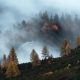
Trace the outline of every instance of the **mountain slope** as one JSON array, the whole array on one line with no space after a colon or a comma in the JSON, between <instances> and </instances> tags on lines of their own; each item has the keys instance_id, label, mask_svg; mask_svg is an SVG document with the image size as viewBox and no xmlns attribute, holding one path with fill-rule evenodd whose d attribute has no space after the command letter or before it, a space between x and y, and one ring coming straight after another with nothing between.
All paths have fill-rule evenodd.
<instances>
[{"instance_id":1,"label":"mountain slope","mask_svg":"<svg viewBox=\"0 0 80 80\"><path fill-rule=\"evenodd\" d=\"M41 60L41 64L40 66L32 67L31 63L20 64L19 66L21 73L21 75L17 77L13 78L10 78L10 80L80 80L80 47L75 48L74 50L72 50L70 55L68 56L56 58L53 58L51 63L47 63L49 62L49 59L43 60ZM5 72L1 72L0 75L0 80L9 80L9 78L6 78L4 74L3 73Z\"/></svg>"}]
</instances>

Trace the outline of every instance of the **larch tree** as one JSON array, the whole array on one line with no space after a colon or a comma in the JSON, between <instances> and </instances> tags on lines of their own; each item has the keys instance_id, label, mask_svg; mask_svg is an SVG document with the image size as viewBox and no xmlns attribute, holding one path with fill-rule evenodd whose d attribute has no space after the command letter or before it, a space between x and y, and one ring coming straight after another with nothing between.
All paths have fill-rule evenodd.
<instances>
[{"instance_id":1,"label":"larch tree","mask_svg":"<svg viewBox=\"0 0 80 80\"><path fill-rule=\"evenodd\" d=\"M68 40L65 39L62 45L61 50L61 56L68 56L71 52L71 46Z\"/></svg>"},{"instance_id":2,"label":"larch tree","mask_svg":"<svg viewBox=\"0 0 80 80\"><path fill-rule=\"evenodd\" d=\"M14 48L11 48L8 58L8 62L11 55L12 57L12 58L17 65L18 63L18 61L16 53Z\"/></svg>"},{"instance_id":3,"label":"larch tree","mask_svg":"<svg viewBox=\"0 0 80 80\"><path fill-rule=\"evenodd\" d=\"M42 55L43 59L45 59L49 58L49 52L47 46L44 46L42 50Z\"/></svg>"},{"instance_id":4,"label":"larch tree","mask_svg":"<svg viewBox=\"0 0 80 80\"><path fill-rule=\"evenodd\" d=\"M80 46L80 36L78 36L77 39L77 46Z\"/></svg>"},{"instance_id":5,"label":"larch tree","mask_svg":"<svg viewBox=\"0 0 80 80\"><path fill-rule=\"evenodd\" d=\"M14 53L13 52L15 52L13 47L13 48L10 50L9 61L8 63L7 69L5 74L7 77L16 77L17 76L20 75L20 71L17 64L16 63L15 59L14 59ZM11 53L12 52L12 53Z\"/></svg>"},{"instance_id":6,"label":"larch tree","mask_svg":"<svg viewBox=\"0 0 80 80\"><path fill-rule=\"evenodd\" d=\"M30 59L32 63L32 66L39 66L41 64L40 61L39 57L36 51L34 50L36 49L33 49L30 56Z\"/></svg>"}]
</instances>

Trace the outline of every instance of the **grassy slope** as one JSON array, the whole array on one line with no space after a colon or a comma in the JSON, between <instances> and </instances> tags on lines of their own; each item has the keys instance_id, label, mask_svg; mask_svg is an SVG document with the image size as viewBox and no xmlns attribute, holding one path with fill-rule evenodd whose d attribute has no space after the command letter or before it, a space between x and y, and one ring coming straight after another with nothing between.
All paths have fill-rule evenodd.
<instances>
[{"instance_id":1,"label":"grassy slope","mask_svg":"<svg viewBox=\"0 0 80 80\"><path fill-rule=\"evenodd\" d=\"M22 74L19 76L15 78L8 79L4 78L6 77L2 75L4 74L0 74L0 80L80 80L80 63L77 63L78 60L80 60L80 48L76 48L76 49L72 51L71 55L70 55L66 57L56 58L54 59L54 63L50 64L45 64L46 61L41 61L42 63L42 65L37 67L33 67L32 68L31 63L21 64L19 66L20 69ZM46 73L48 73L49 72L53 72L53 74L52 75L48 75L42 76ZM71 68L67 69L67 65L70 64L71 64Z\"/></svg>"}]
</instances>

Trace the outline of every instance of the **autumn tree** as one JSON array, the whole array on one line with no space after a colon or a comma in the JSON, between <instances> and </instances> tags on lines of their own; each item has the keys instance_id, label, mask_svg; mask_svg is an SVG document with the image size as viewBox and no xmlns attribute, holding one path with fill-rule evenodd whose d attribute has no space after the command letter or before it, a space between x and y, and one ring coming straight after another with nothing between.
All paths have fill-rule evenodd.
<instances>
[{"instance_id":1,"label":"autumn tree","mask_svg":"<svg viewBox=\"0 0 80 80\"><path fill-rule=\"evenodd\" d=\"M30 58L32 62L33 67L34 66L36 66L40 65L40 60L38 55L36 51L35 50L34 48L31 53Z\"/></svg>"},{"instance_id":2,"label":"autumn tree","mask_svg":"<svg viewBox=\"0 0 80 80\"><path fill-rule=\"evenodd\" d=\"M77 46L80 46L80 36L78 36L77 39Z\"/></svg>"},{"instance_id":3,"label":"autumn tree","mask_svg":"<svg viewBox=\"0 0 80 80\"><path fill-rule=\"evenodd\" d=\"M44 46L43 50L42 51L42 55L43 59L49 58L49 52L47 46Z\"/></svg>"},{"instance_id":4,"label":"autumn tree","mask_svg":"<svg viewBox=\"0 0 80 80\"><path fill-rule=\"evenodd\" d=\"M17 63L16 65L16 62L14 56L15 51L13 47L10 51L9 60L7 69L5 74L6 74L7 77L15 77L21 74L20 73ZM12 52L12 53L11 54L11 52Z\"/></svg>"},{"instance_id":5,"label":"autumn tree","mask_svg":"<svg viewBox=\"0 0 80 80\"><path fill-rule=\"evenodd\" d=\"M10 57L11 56L13 60L16 64L18 64L18 61L17 56L15 52L15 49L13 48L11 48L8 58L8 62Z\"/></svg>"},{"instance_id":6,"label":"autumn tree","mask_svg":"<svg viewBox=\"0 0 80 80\"><path fill-rule=\"evenodd\" d=\"M68 40L64 40L64 41L61 48L61 56L68 56L71 52L71 48L70 44Z\"/></svg>"}]
</instances>

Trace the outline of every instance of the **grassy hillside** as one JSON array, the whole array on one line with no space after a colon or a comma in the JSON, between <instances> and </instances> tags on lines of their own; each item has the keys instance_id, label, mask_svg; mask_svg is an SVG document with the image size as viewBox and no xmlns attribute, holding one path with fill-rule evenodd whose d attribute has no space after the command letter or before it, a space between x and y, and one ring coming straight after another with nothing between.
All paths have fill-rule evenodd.
<instances>
[{"instance_id":1,"label":"grassy hillside","mask_svg":"<svg viewBox=\"0 0 80 80\"><path fill-rule=\"evenodd\" d=\"M0 80L80 80L80 47L75 48L74 50L72 50L70 55L68 56L56 58L53 58L51 64L48 63L49 60L48 59L44 60L41 61L41 65L36 67L32 67L31 63L20 64L19 66L21 73L21 75L17 77L11 78L6 78L4 74L5 71L0 70Z\"/></svg>"}]
</instances>

